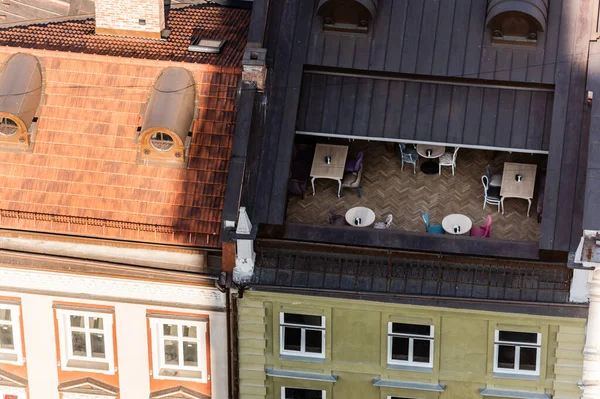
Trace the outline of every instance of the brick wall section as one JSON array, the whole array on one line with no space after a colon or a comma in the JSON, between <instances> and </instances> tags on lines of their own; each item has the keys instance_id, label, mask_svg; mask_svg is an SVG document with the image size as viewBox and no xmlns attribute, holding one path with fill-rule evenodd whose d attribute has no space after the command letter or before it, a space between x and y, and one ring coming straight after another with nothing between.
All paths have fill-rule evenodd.
<instances>
[{"instance_id":1,"label":"brick wall section","mask_svg":"<svg viewBox=\"0 0 600 399\"><path fill-rule=\"evenodd\" d=\"M132 31L154 33L160 33L165 27L164 0L95 0L95 9L96 27L98 28L119 31ZM140 25L139 20L145 18L145 25Z\"/></svg>"}]
</instances>

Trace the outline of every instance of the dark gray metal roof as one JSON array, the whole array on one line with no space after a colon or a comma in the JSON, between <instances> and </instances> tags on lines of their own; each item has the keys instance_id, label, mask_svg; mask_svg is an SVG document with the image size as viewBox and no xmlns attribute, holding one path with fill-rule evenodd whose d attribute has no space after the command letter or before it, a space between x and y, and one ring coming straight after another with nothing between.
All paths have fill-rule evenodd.
<instances>
[{"instance_id":1,"label":"dark gray metal roof","mask_svg":"<svg viewBox=\"0 0 600 399\"><path fill-rule=\"evenodd\" d=\"M514 88L504 85L463 84L439 81L416 80L408 78L371 77L367 75L345 76L336 73L306 72L303 78L296 130L338 135L396 140L430 141L456 144L541 151L548 151L554 94L552 88Z\"/></svg>"},{"instance_id":2,"label":"dark gray metal roof","mask_svg":"<svg viewBox=\"0 0 600 399\"><path fill-rule=\"evenodd\" d=\"M440 257L406 253L353 251L339 248L326 250L312 246L276 246L264 245L259 242L255 272L250 286L287 287L335 292L368 293L419 296L543 303L568 303L571 272L564 264L548 264L478 258Z\"/></svg>"},{"instance_id":3,"label":"dark gray metal roof","mask_svg":"<svg viewBox=\"0 0 600 399\"><path fill-rule=\"evenodd\" d=\"M193 76L189 71L184 68L178 67L171 67L163 70L156 80L151 91L147 105L144 111L144 116L142 124L142 133L149 129L156 128L162 128L167 129L177 134L185 144L186 137L191 130L191 125L195 117L196 105L196 87Z\"/></svg>"},{"instance_id":4,"label":"dark gray metal roof","mask_svg":"<svg viewBox=\"0 0 600 399\"><path fill-rule=\"evenodd\" d=\"M23 53L17 53L9 58L4 65L0 74L0 112L5 112L16 116L22 120L27 128L29 128L37 111L42 95L42 75L40 66L37 58L31 55Z\"/></svg>"}]
</instances>

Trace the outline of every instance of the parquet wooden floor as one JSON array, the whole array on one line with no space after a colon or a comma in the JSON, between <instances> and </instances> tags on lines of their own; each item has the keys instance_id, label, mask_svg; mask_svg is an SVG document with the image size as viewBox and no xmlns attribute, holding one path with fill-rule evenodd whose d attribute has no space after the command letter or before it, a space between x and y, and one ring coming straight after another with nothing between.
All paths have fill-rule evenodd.
<instances>
[{"instance_id":1,"label":"parquet wooden floor","mask_svg":"<svg viewBox=\"0 0 600 399\"><path fill-rule=\"evenodd\" d=\"M456 175L452 176L451 167L444 167L441 175L427 175L418 170L414 175L412 165L406 164L402 172L399 154L387 151L384 143L374 142L354 141L350 143L349 157L355 157L359 151L364 151L364 168L362 184L362 197L358 198L356 190L344 189L342 198L337 198L337 181L321 179L315 181L316 193L313 197L310 186L304 199L293 196L288 199L287 221L317 224L328 224L328 206L334 205L337 214L344 214L349 209L356 206L367 206L376 213L376 221L383 221L390 212L393 216L392 229L414 232L426 232L421 218L424 211L429 212L431 224L440 224L445 215L459 213L469 216L475 225L483 225L488 214L493 217L491 238L527 241L539 239L539 226L536 213L537 191L532 204L530 217L526 217L527 201L518 199L505 199L505 215L497 212L497 207L488 204L483 210L483 188L480 177L485 173L485 164L489 162L494 173L501 173L503 162L537 163L539 168L545 166L546 156L538 155L463 149L458 151Z\"/></svg>"}]
</instances>

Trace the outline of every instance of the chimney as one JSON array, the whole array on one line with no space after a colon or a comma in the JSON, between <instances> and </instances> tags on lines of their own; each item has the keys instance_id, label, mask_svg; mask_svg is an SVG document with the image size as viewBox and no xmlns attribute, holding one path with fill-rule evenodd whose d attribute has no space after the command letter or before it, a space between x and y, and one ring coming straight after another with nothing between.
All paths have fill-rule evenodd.
<instances>
[{"instance_id":1,"label":"chimney","mask_svg":"<svg viewBox=\"0 0 600 399\"><path fill-rule=\"evenodd\" d=\"M96 34L101 34L121 36L130 36L146 38L161 39L161 33L165 28L165 12L164 0L95 0L95 8Z\"/></svg>"}]
</instances>

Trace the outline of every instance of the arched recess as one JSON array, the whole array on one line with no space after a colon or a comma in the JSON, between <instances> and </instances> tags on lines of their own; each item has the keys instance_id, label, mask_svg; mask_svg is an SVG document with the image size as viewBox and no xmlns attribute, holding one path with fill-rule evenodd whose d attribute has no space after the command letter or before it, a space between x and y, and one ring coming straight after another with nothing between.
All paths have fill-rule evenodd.
<instances>
[{"instance_id":1,"label":"arched recess","mask_svg":"<svg viewBox=\"0 0 600 399\"><path fill-rule=\"evenodd\" d=\"M18 53L9 57L4 64L0 73L0 149L27 150L31 148L31 129L38 114L43 92L43 84L42 71L39 61L35 56L24 53Z\"/></svg>"},{"instance_id":2,"label":"arched recess","mask_svg":"<svg viewBox=\"0 0 600 399\"><path fill-rule=\"evenodd\" d=\"M184 166L187 162L192 126L195 119L197 110L196 101L196 86L193 76L190 71L180 67L171 67L163 69L156 79L151 90L148 101L143 110L143 117L139 142L140 146L139 159L145 163L161 163L176 166Z\"/></svg>"},{"instance_id":3,"label":"arched recess","mask_svg":"<svg viewBox=\"0 0 600 399\"><path fill-rule=\"evenodd\" d=\"M535 42L537 39L537 34L546 30L548 15L548 0L488 0L486 19L486 26L492 29L494 39L500 39L517 41L526 41Z\"/></svg>"},{"instance_id":4,"label":"arched recess","mask_svg":"<svg viewBox=\"0 0 600 399\"><path fill-rule=\"evenodd\" d=\"M317 14L324 17L324 26L325 30L345 31L360 33L366 33L372 23L377 18L378 0L320 0L317 9Z\"/></svg>"}]
</instances>

